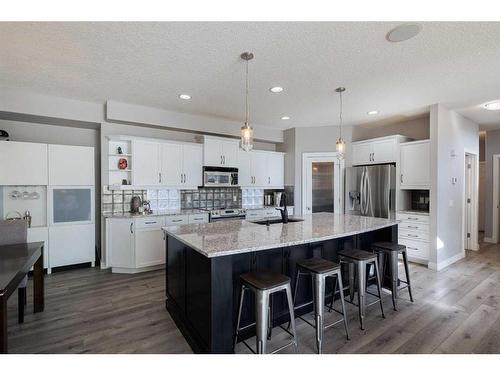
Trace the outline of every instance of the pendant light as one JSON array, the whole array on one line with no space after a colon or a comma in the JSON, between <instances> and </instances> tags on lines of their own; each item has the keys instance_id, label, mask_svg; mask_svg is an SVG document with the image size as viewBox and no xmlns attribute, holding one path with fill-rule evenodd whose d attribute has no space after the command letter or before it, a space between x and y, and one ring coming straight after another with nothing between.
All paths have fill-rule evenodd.
<instances>
[{"instance_id":1,"label":"pendant light","mask_svg":"<svg viewBox=\"0 0 500 375\"><path fill-rule=\"evenodd\" d=\"M339 124L339 137L337 141L336 142L336 150L339 155L339 157L343 157L345 152L346 147L346 143L342 137L342 133L343 113L343 107L342 94L346 89L343 87L339 87L335 90L338 94L339 92L340 101Z\"/></svg>"},{"instance_id":2,"label":"pendant light","mask_svg":"<svg viewBox=\"0 0 500 375\"><path fill-rule=\"evenodd\" d=\"M249 123L249 84L249 61L253 59L254 55L250 52L244 52L239 56L246 61L246 75L245 98L245 103L246 113L244 126L241 127L241 148L245 151L251 151L253 147L253 129Z\"/></svg>"}]
</instances>

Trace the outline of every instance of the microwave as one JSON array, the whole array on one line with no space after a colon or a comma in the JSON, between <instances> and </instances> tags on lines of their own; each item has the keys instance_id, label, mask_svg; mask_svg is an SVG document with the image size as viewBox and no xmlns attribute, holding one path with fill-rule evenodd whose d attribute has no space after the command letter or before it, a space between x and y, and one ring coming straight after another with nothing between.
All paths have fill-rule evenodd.
<instances>
[{"instance_id":1,"label":"microwave","mask_svg":"<svg viewBox=\"0 0 500 375\"><path fill-rule=\"evenodd\" d=\"M238 186L238 168L214 167L209 167L207 166L203 168L203 187L227 187Z\"/></svg>"}]
</instances>

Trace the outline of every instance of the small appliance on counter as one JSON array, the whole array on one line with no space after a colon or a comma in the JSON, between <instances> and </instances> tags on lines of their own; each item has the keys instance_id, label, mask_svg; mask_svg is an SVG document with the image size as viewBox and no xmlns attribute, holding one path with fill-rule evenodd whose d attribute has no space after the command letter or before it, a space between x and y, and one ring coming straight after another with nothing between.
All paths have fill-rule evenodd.
<instances>
[{"instance_id":1,"label":"small appliance on counter","mask_svg":"<svg viewBox=\"0 0 500 375\"><path fill-rule=\"evenodd\" d=\"M282 205L282 198L284 193L282 192L274 192L274 206L277 207L281 207Z\"/></svg>"},{"instance_id":2,"label":"small appliance on counter","mask_svg":"<svg viewBox=\"0 0 500 375\"><path fill-rule=\"evenodd\" d=\"M138 196L133 196L131 200L130 213L134 214L138 214L141 212L142 204L141 198Z\"/></svg>"}]
</instances>

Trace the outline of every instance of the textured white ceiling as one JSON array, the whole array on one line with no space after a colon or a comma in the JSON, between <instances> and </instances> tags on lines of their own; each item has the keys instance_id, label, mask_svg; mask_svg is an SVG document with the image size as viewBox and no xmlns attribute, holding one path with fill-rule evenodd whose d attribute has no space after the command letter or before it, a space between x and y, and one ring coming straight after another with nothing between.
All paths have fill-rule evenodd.
<instances>
[{"instance_id":1,"label":"textured white ceiling","mask_svg":"<svg viewBox=\"0 0 500 375\"><path fill-rule=\"evenodd\" d=\"M333 89L340 85L346 86L344 118L347 124L358 124L399 115L414 115L434 103L439 102L454 108L487 127L500 125L500 114L488 112L475 107L482 102L500 98L500 75L498 69L500 58L500 23L423 23L423 31L415 38L402 43L388 43L384 36L396 23L377 22L341 23L180 23L0 23L0 84L25 88L52 95L104 102L109 99L241 121L244 116L244 65L239 58L240 53L247 50L254 52L255 58L251 63L251 119L253 123L274 127L315 126L336 124L338 116L338 98ZM267 89L275 84L285 87L283 94L272 94ZM191 102L177 99L180 92L192 95ZM370 118L365 112L379 109L380 115ZM288 121L279 120L284 114L292 118Z\"/></svg>"}]
</instances>

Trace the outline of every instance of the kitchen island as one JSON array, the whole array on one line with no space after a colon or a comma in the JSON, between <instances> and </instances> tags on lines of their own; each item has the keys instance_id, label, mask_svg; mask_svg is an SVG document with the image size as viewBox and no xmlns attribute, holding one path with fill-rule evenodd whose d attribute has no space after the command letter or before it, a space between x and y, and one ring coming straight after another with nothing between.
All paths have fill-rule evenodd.
<instances>
[{"instance_id":1,"label":"kitchen island","mask_svg":"<svg viewBox=\"0 0 500 375\"><path fill-rule=\"evenodd\" d=\"M280 224L262 225L242 220L233 220L202 224L163 227L166 234L166 307L184 336L195 352L210 353L232 353L240 286L239 275L246 272L264 270L287 274L294 282L297 260L316 257L337 261L337 252L343 249L357 248L370 249L370 244L379 241L397 242L397 220L328 213L314 213L303 217L303 221ZM273 326L285 323L289 318L284 295L276 295L272 300L272 314ZM297 316L312 311L312 293L309 283L301 283L301 288L297 292L297 305L303 306L295 311ZM254 322L254 311L253 296L247 293L242 316L242 327ZM241 333L242 338L254 336L254 327L250 327ZM331 296L332 285L325 292Z\"/></svg>"}]
</instances>

